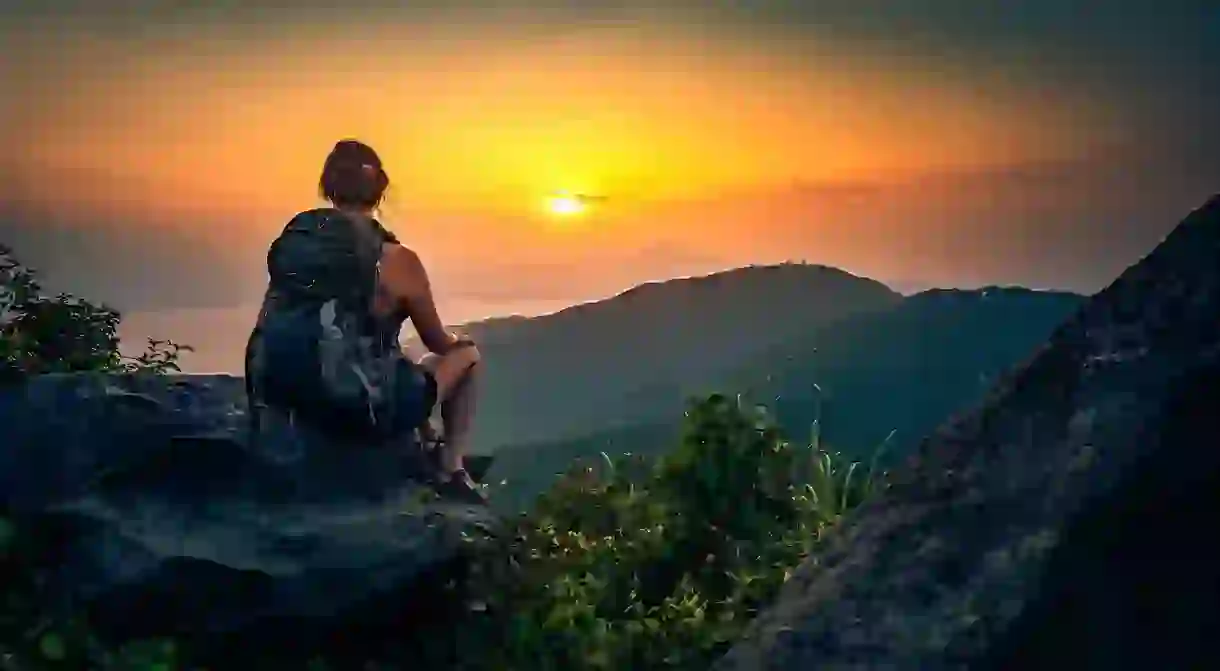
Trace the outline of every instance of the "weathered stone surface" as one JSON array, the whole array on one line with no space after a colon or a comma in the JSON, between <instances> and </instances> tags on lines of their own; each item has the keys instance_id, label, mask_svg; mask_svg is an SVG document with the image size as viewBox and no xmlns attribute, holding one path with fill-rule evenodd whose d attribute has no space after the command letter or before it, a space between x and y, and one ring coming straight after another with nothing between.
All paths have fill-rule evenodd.
<instances>
[{"instance_id":1,"label":"weathered stone surface","mask_svg":"<svg viewBox=\"0 0 1220 671\"><path fill-rule=\"evenodd\" d=\"M463 531L492 522L482 509L420 502L421 487L411 480L422 468L413 450L327 444L285 424L275 425L257 445L248 444L242 380L223 376L109 376L80 374L45 376L0 392L0 508L34 528L58 530L63 539L49 577L63 597L88 608L103 630L118 638L188 632L194 638L216 637L284 648L312 644L320 637L355 637L360 631L402 625L404 614L417 605L437 618L436 591L438 571L450 571Z\"/></svg>"},{"instance_id":2,"label":"weathered stone surface","mask_svg":"<svg viewBox=\"0 0 1220 671\"><path fill-rule=\"evenodd\" d=\"M803 566L743 640L714 667L722 671L754 669L1019 669L1214 668L1220 661L1220 544L1215 543L1215 512L1220 506L1220 196L1188 216L1160 246L1087 303L1028 362L999 383L977 408L948 422L923 443L917 456L896 474L892 489L855 513L813 561Z\"/></svg>"}]
</instances>

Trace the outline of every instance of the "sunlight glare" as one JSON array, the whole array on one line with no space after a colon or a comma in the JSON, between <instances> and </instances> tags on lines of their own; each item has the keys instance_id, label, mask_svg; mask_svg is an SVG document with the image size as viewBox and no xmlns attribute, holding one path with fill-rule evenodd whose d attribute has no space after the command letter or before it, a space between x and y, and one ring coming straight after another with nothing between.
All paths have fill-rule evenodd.
<instances>
[{"instance_id":1,"label":"sunlight glare","mask_svg":"<svg viewBox=\"0 0 1220 671\"><path fill-rule=\"evenodd\" d=\"M564 195L558 195L550 198L547 203L548 210L553 214L559 216L570 216L578 214L585 210L585 206L579 197Z\"/></svg>"}]
</instances>

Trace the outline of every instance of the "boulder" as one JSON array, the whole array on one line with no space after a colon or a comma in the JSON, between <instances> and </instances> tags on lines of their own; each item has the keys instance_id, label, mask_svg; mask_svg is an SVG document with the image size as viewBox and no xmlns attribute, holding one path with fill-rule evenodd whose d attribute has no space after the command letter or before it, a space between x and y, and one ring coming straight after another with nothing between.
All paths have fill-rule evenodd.
<instances>
[{"instance_id":1,"label":"boulder","mask_svg":"<svg viewBox=\"0 0 1220 671\"><path fill-rule=\"evenodd\" d=\"M713 667L718 670L799 669L837 670L1213 668L1220 659L1220 557L1214 516L1220 509L1220 229L1220 196L1189 215L1155 250L1086 303L1027 362L1001 380L975 408L948 421L921 444L917 454L894 474L888 491L856 511L792 577L773 606L757 618L746 637Z\"/></svg>"},{"instance_id":2,"label":"boulder","mask_svg":"<svg viewBox=\"0 0 1220 671\"><path fill-rule=\"evenodd\" d=\"M415 444L376 447L334 444L285 421L269 421L258 441L249 441L242 379L222 376L54 374L0 390L0 506L21 525L54 539L46 577L57 606L86 611L102 633L115 641L169 635L191 640L198 649L274 657L279 663L312 656L327 646L360 645L364 656L376 657L376 645L403 645L406 631L427 629L419 624L443 622L445 609L459 604L440 587L460 576L463 538L494 523L486 509L429 501L420 479L426 463Z\"/></svg>"}]
</instances>

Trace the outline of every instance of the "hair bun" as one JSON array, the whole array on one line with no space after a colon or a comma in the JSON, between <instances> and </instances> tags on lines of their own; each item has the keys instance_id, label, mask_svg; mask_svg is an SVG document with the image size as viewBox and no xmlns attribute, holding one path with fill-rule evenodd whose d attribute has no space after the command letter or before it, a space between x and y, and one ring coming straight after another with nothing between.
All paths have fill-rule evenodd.
<instances>
[{"instance_id":1,"label":"hair bun","mask_svg":"<svg viewBox=\"0 0 1220 671\"><path fill-rule=\"evenodd\" d=\"M319 182L319 189L321 196L336 206L376 207L382 200L389 183L380 158L370 146L355 139L345 139L336 143L327 158Z\"/></svg>"}]
</instances>

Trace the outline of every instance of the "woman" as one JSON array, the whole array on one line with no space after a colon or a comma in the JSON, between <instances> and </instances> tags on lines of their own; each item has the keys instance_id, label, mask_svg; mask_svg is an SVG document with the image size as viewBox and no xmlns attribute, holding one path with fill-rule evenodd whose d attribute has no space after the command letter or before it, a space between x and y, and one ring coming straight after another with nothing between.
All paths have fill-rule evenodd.
<instances>
[{"instance_id":1,"label":"woman","mask_svg":"<svg viewBox=\"0 0 1220 671\"><path fill-rule=\"evenodd\" d=\"M400 441L426 425L436 403L440 402L445 441L439 446L440 494L481 503L484 497L463 466L473 415L475 369L481 354L472 342L447 331L438 315L428 277L419 256L382 227L374 215L390 183L377 153L367 145L351 139L337 142L324 164L318 188L331 207L302 212L290 221L268 252L269 284L257 323L247 347L246 376L255 426L260 413L275 409L325 432L364 442ZM399 331L410 318L430 354L416 364L407 359L399 344Z\"/></svg>"}]
</instances>

